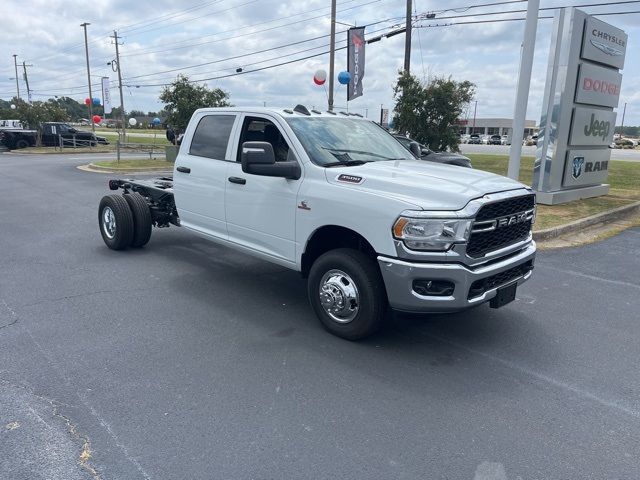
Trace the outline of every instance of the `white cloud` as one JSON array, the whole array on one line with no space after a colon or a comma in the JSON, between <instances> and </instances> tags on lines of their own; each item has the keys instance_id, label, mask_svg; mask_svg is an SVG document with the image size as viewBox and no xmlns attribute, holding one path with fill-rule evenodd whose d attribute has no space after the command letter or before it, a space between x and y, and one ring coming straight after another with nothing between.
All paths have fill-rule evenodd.
<instances>
[{"instance_id":1,"label":"white cloud","mask_svg":"<svg viewBox=\"0 0 640 480\"><path fill-rule=\"evenodd\" d=\"M282 56L282 61L324 51L327 38L235 60L225 61L190 69L182 67L228 58L329 33L328 0L192 0L188 3L157 0L153 3L110 0L90 3L78 0L32 0L26 14L23 1L5 0L3 4L4 19L0 37L5 53L0 60L0 98L10 98L14 93L15 86L12 53L33 64L29 69L30 83L38 98L47 98L47 94L66 94L80 100L87 96L83 34L80 23L88 20L92 76L110 75L114 84L117 78L106 63L116 55L109 35L115 27L121 31L124 43L121 48L123 73L126 79L125 102L127 109L158 110L161 106L157 99L161 87L134 87L138 85L168 82L179 72L198 79L233 73L239 66L246 70L276 63L275 57ZM441 75L474 82L477 86L478 116L512 117L524 22L502 22L424 28L414 31L412 46L412 72L420 77ZM233 103L238 105L261 104L290 106L300 103L326 108L326 89L313 85L312 74L318 68L328 69L328 54L269 70L205 82L211 87L219 87L229 92ZM377 118L380 105L392 106L392 86L403 63L404 34L368 46L364 96L350 103L349 109L369 113L370 118ZM368 24L386 19L394 20L367 27L368 34L377 29L403 24L404 2L397 0L338 0L338 22ZM637 15L601 17L630 33L621 100L629 102L625 124L640 124L639 66L632 62L640 47L640 29ZM540 20L527 117L538 120L540 114L551 31L551 20ZM446 7L459 9L473 4L472 0L413 0L418 12L439 11ZM439 13L434 23L451 23L457 20L437 18L494 11L523 9L519 3L502 6ZM346 66L346 51L336 53L336 74ZM344 88L336 84L336 106L346 106ZM592 12L629 10L623 6L607 6L588 10ZM572 0L550 0L544 6L569 5ZM458 21L486 20L493 17L468 17ZM317 50L292 54L313 47ZM180 68L170 73L150 74ZM197 42L201 45L177 49ZM343 45L346 33L338 36ZM338 31L348 28L338 24Z\"/></svg>"}]
</instances>

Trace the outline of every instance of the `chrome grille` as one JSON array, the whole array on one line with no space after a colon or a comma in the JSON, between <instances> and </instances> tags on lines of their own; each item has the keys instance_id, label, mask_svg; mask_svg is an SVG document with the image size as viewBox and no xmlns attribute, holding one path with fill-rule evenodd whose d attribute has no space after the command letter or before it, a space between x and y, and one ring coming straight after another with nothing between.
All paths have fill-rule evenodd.
<instances>
[{"instance_id":1,"label":"chrome grille","mask_svg":"<svg viewBox=\"0 0 640 480\"><path fill-rule=\"evenodd\" d=\"M535 197L533 194L513 198L485 205L479 211L473 224L472 231L467 248L467 255L473 258L481 257L490 252L527 239L531 230L535 209Z\"/></svg>"}]
</instances>

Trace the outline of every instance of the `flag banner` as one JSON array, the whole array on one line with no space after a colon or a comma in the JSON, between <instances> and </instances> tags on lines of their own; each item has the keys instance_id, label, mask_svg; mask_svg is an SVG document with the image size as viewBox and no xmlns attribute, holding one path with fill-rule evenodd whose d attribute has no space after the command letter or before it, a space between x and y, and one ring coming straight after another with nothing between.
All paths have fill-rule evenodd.
<instances>
[{"instance_id":1,"label":"flag banner","mask_svg":"<svg viewBox=\"0 0 640 480\"><path fill-rule=\"evenodd\" d=\"M112 112L112 107L111 102L110 91L109 78L105 77L102 80L103 99L104 113L108 114Z\"/></svg>"},{"instance_id":2,"label":"flag banner","mask_svg":"<svg viewBox=\"0 0 640 480\"><path fill-rule=\"evenodd\" d=\"M352 100L363 95L363 88L362 81L365 71L365 42L364 33L365 27L358 27L348 29L348 46L347 50L348 60L348 70L351 79L348 85L347 92L347 101Z\"/></svg>"},{"instance_id":3,"label":"flag banner","mask_svg":"<svg viewBox=\"0 0 640 480\"><path fill-rule=\"evenodd\" d=\"M389 111L390 110L382 108L384 109L381 109L381 114L380 125L385 128L388 128L388 115Z\"/></svg>"}]
</instances>

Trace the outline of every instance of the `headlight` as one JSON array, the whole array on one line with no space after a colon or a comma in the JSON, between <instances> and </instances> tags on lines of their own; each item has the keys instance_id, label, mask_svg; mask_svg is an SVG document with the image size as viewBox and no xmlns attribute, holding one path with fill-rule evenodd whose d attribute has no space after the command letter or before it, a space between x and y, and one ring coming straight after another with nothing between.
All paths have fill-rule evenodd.
<instances>
[{"instance_id":1,"label":"headlight","mask_svg":"<svg viewBox=\"0 0 640 480\"><path fill-rule=\"evenodd\" d=\"M466 219L427 219L400 217L395 223L393 227L394 238L398 239L403 241L407 248L416 250L435 251L444 251L449 249L452 244L466 242L469 238L472 220Z\"/></svg>"}]
</instances>

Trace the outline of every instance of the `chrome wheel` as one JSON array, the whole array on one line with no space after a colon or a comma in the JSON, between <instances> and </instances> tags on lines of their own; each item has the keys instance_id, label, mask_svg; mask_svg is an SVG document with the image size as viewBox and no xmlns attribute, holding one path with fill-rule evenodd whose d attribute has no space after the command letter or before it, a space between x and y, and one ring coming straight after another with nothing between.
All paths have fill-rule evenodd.
<instances>
[{"instance_id":1,"label":"chrome wheel","mask_svg":"<svg viewBox=\"0 0 640 480\"><path fill-rule=\"evenodd\" d=\"M102 227L105 234L109 239L113 239L115 235L116 231L116 224L115 215L112 209L108 206L103 209L102 218Z\"/></svg>"},{"instance_id":2,"label":"chrome wheel","mask_svg":"<svg viewBox=\"0 0 640 480\"><path fill-rule=\"evenodd\" d=\"M355 318L359 310L360 302L358 289L355 283L349 275L340 270L330 270L321 278L319 293L321 305L326 313L335 321L341 323L349 323Z\"/></svg>"}]
</instances>

